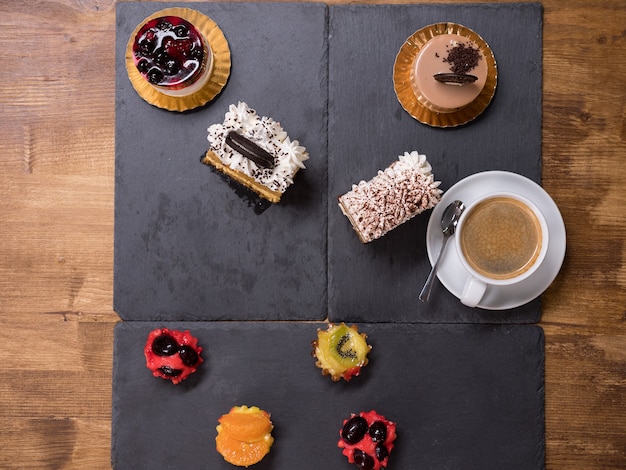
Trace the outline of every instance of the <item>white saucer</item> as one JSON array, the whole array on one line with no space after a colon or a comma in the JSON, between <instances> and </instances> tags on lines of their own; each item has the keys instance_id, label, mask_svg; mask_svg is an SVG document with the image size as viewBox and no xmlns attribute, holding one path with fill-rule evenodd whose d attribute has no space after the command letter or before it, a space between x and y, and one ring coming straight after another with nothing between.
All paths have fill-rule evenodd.
<instances>
[{"instance_id":1,"label":"white saucer","mask_svg":"<svg viewBox=\"0 0 626 470\"><path fill-rule=\"evenodd\" d=\"M550 238L548 252L542 265L534 275L514 286L488 287L486 293L477 307L490 310L501 310L514 308L530 302L546 290L556 277L563 263L566 247L566 234L565 227L560 211L552 199L543 188L531 180L518 174L504 171L486 171L469 176L458 182L445 192L440 203L434 208L429 220L426 239L429 259L432 265L439 252L443 238L440 223L443 211L453 200L461 200L467 206L482 195L499 191L515 192L533 201L543 213L548 225ZM459 299L468 275L461 263L452 239L448 244L441 260L437 275L441 283Z\"/></svg>"}]
</instances>

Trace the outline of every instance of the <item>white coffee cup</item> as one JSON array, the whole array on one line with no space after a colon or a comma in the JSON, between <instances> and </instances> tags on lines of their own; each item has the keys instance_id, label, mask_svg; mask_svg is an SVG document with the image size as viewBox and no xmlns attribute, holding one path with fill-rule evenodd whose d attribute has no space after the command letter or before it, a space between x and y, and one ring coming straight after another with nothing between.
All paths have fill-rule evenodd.
<instances>
[{"instance_id":1,"label":"white coffee cup","mask_svg":"<svg viewBox=\"0 0 626 470\"><path fill-rule=\"evenodd\" d=\"M468 275L461 296L461 302L470 307L478 306L488 287L511 286L520 283L534 274L545 259L549 242L549 234L545 218L535 204L521 195L509 192L499 192L485 195L470 204L460 218L455 234L455 244L458 255Z\"/></svg>"}]
</instances>

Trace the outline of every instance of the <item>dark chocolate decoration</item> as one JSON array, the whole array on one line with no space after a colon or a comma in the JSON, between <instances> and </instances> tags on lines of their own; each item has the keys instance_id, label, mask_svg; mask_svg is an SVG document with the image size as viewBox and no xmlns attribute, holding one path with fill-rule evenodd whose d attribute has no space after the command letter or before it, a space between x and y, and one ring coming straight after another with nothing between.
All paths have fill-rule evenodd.
<instances>
[{"instance_id":1,"label":"dark chocolate decoration","mask_svg":"<svg viewBox=\"0 0 626 470\"><path fill-rule=\"evenodd\" d=\"M440 73L434 75L435 80L445 84L462 85L475 82L479 78L475 76L468 74L446 73Z\"/></svg>"},{"instance_id":2,"label":"dark chocolate decoration","mask_svg":"<svg viewBox=\"0 0 626 470\"><path fill-rule=\"evenodd\" d=\"M224 142L234 150L263 168L274 168L274 158L270 153L263 149L253 142L235 131L229 131Z\"/></svg>"}]
</instances>

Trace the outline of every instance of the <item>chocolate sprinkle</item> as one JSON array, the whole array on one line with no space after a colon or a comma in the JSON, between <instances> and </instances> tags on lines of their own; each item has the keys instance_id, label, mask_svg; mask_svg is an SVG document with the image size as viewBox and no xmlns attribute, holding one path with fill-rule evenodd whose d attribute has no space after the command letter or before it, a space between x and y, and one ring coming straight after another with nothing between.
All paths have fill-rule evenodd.
<instances>
[{"instance_id":1,"label":"chocolate sprinkle","mask_svg":"<svg viewBox=\"0 0 626 470\"><path fill-rule=\"evenodd\" d=\"M478 48L459 43L450 50L447 57L442 61L451 64L450 69L453 73L461 75L466 74L472 70L478 65L478 61L482 59Z\"/></svg>"}]
</instances>

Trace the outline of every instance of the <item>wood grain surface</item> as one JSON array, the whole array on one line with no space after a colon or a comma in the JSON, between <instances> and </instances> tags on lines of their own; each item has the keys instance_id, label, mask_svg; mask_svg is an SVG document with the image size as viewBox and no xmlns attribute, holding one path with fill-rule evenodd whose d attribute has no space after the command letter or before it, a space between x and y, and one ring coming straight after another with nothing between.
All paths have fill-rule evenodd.
<instances>
[{"instance_id":1,"label":"wood grain surface","mask_svg":"<svg viewBox=\"0 0 626 470\"><path fill-rule=\"evenodd\" d=\"M114 164L114 76L115 2L111 0L0 0L0 358L5 372L0 382L0 468L98 469L110 467L111 390L113 326L120 319L112 309ZM546 338L546 465L548 469L626 469L626 103L626 4L621 0L545 0L544 4L543 185L560 207L568 232L568 249L562 272L543 297L543 321Z\"/></svg>"}]
</instances>

